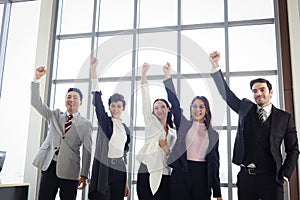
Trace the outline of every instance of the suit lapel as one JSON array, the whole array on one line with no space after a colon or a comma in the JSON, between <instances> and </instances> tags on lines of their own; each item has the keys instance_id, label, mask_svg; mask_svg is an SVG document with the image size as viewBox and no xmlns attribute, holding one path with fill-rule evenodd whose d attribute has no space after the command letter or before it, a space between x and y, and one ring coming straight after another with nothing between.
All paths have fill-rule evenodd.
<instances>
[{"instance_id":1,"label":"suit lapel","mask_svg":"<svg viewBox=\"0 0 300 200\"><path fill-rule=\"evenodd\" d=\"M61 131L61 135L64 135L65 134L65 130L63 129L65 129L65 125L67 113L66 112L64 113L60 116L60 123Z\"/></svg>"},{"instance_id":2,"label":"suit lapel","mask_svg":"<svg viewBox=\"0 0 300 200\"><path fill-rule=\"evenodd\" d=\"M218 140L219 136L217 132L213 130L211 126L209 126L208 130L209 144L206 154L207 155L213 148Z\"/></svg>"},{"instance_id":3,"label":"suit lapel","mask_svg":"<svg viewBox=\"0 0 300 200\"><path fill-rule=\"evenodd\" d=\"M272 105L272 109L271 114L272 115L271 122L270 137L275 137L277 134L277 130L280 130L281 121L279 116L278 118L278 109Z\"/></svg>"}]
</instances>

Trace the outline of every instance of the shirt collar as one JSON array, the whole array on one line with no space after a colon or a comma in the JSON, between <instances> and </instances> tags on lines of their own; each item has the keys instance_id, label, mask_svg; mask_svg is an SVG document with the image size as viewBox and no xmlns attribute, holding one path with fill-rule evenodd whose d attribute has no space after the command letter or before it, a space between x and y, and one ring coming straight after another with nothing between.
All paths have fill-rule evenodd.
<instances>
[{"instance_id":1,"label":"shirt collar","mask_svg":"<svg viewBox=\"0 0 300 200\"><path fill-rule=\"evenodd\" d=\"M113 121L117 122L122 123L122 119L117 119L113 117L111 117L112 121Z\"/></svg>"},{"instance_id":2,"label":"shirt collar","mask_svg":"<svg viewBox=\"0 0 300 200\"><path fill-rule=\"evenodd\" d=\"M271 112L272 104L269 105L265 107L263 107L264 111L268 114ZM258 109L263 108L257 105L257 110L260 110Z\"/></svg>"},{"instance_id":3,"label":"shirt collar","mask_svg":"<svg viewBox=\"0 0 300 200\"><path fill-rule=\"evenodd\" d=\"M79 112L72 114L74 119L76 117L79 115ZM71 114L68 112L66 112L66 115L69 116Z\"/></svg>"},{"instance_id":4,"label":"shirt collar","mask_svg":"<svg viewBox=\"0 0 300 200\"><path fill-rule=\"evenodd\" d=\"M198 121L193 120L193 125L198 126L205 126L205 123L202 123Z\"/></svg>"}]
</instances>

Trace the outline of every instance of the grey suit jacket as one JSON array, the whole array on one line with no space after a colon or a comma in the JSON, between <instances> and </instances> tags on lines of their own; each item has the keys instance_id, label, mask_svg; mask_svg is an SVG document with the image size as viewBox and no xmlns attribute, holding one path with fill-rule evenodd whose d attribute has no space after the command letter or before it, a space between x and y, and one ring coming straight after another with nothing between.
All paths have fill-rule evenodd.
<instances>
[{"instance_id":1,"label":"grey suit jacket","mask_svg":"<svg viewBox=\"0 0 300 200\"><path fill-rule=\"evenodd\" d=\"M49 129L47 136L36 156L32 164L43 171L47 170L52 160L56 150L59 148L59 152L57 161L56 170L57 176L60 178L72 180L78 180L80 176L88 177L91 160L92 138L91 136L92 132L92 123L78 114L72 120L72 125L70 130L66 133L64 133L64 126L66 119L66 112L62 112L58 109L54 110L49 109L48 106L43 103L40 97L40 92L39 83L32 82L31 87L31 104L42 116L48 123ZM81 146L83 146L82 151L82 160L80 150ZM80 159L82 162L80 165Z\"/></svg>"}]
</instances>

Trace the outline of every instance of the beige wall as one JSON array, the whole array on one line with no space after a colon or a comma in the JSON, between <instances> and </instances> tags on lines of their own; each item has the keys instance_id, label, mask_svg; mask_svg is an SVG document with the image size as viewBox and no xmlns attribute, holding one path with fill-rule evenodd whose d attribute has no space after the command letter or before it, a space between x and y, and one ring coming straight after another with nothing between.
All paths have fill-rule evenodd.
<instances>
[{"instance_id":1,"label":"beige wall","mask_svg":"<svg viewBox=\"0 0 300 200\"><path fill-rule=\"evenodd\" d=\"M288 7L289 29L290 34L291 56L292 71L293 85L294 98L295 114L296 125L298 134L298 138L299 138L300 132L300 76L299 78L300 72L300 12L299 14L300 8L300 0L289 0L287 1ZM298 166L300 166L300 162L298 159ZM300 169L299 172L300 174Z\"/></svg>"}]
</instances>

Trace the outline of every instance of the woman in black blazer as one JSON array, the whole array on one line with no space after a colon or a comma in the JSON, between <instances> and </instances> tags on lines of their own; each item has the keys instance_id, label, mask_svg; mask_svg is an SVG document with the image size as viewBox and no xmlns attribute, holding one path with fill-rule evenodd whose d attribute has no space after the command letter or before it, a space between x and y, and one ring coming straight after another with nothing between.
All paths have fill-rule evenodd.
<instances>
[{"instance_id":1,"label":"woman in black blazer","mask_svg":"<svg viewBox=\"0 0 300 200\"><path fill-rule=\"evenodd\" d=\"M211 113L208 100L203 96L196 96L192 101L190 108L191 116L191 120L186 119L184 116L177 97L170 73L171 67L168 62L163 68L165 76L164 84L168 95L168 99L172 106L171 110L174 116L174 121L177 131L177 140L168 159L168 163L173 169L170 182L170 199L173 200L207 200L211 199L211 191L213 191L213 196L219 200L222 199L221 194L219 174L219 168L218 133L212 128L210 123L211 119Z\"/></svg>"},{"instance_id":2,"label":"woman in black blazer","mask_svg":"<svg viewBox=\"0 0 300 200\"><path fill-rule=\"evenodd\" d=\"M98 88L96 68L98 62L96 58L91 59L91 65L93 92L93 103L98 121L98 131L96 141L96 146L92 170L91 179L88 196L90 200L122 200L129 195L129 188L127 183L126 156L129 150L130 132L127 126L121 121L121 115L125 108L125 101L122 95L115 93L109 99L109 109L111 116L109 116L105 110L102 98L102 94Z\"/></svg>"}]
</instances>

